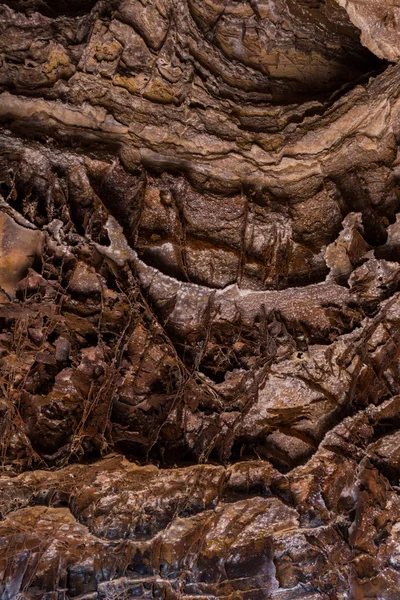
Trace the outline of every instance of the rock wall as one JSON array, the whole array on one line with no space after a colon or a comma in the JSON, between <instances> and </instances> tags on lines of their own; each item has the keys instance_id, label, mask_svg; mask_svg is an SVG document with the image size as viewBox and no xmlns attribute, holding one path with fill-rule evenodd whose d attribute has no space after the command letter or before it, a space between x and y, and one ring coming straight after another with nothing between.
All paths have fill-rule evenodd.
<instances>
[{"instance_id":1,"label":"rock wall","mask_svg":"<svg viewBox=\"0 0 400 600\"><path fill-rule=\"evenodd\" d=\"M400 137L400 8L382 0L98 0L2 0L0 14L0 600L128 600L132 598L178 600L400 600L400 202L398 145Z\"/></svg>"}]
</instances>

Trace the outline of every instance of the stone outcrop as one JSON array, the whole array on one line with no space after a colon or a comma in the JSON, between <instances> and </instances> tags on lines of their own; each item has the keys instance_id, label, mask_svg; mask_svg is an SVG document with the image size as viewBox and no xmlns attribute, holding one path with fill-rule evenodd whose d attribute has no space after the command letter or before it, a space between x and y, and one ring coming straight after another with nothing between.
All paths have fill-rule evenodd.
<instances>
[{"instance_id":1,"label":"stone outcrop","mask_svg":"<svg viewBox=\"0 0 400 600\"><path fill-rule=\"evenodd\" d=\"M400 10L384 0L98 0L2 0L0 7L0 594L1 600L110 600L136 598L262 600L399 600L400 586L400 205L398 144L400 137Z\"/></svg>"}]
</instances>

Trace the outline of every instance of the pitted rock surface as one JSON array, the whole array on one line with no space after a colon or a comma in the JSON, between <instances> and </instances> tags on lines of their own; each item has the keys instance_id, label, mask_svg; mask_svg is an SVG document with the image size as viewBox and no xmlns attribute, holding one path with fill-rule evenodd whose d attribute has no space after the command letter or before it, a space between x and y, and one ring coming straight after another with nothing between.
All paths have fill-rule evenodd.
<instances>
[{"instance_id":1,"label":"pitted rock surface","mask_svg":"<svg viewBox=\"0 0 400 600\"><path fill-rule=\"evenodd\" d=\"M384 0L2 0L0 14L0 600L155 600L400 600L400 171L398 153L400 137L400 8Z\"/></svg>"}]
</instances>

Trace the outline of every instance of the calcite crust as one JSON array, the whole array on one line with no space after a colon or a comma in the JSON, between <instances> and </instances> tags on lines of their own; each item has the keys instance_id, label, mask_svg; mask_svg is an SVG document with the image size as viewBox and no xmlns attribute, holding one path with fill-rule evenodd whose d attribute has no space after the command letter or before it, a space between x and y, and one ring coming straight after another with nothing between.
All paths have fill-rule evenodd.
<instances>
[{"instance_id":1,"label":"calcite crust","mask_svg":"<svg viewBox=\"0 0 400 600\"><path fill-rule=\"evenodd\" d=\"M0 600L400 600L400 289L400 7L383 0L0 0Z\"/></svg>"}]
</instances>

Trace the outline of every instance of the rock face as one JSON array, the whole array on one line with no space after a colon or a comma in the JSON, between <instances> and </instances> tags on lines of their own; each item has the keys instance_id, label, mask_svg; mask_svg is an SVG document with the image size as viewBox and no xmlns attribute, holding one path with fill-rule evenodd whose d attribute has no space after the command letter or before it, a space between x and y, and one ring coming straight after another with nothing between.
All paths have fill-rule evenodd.
<instances>
[{"instance_id":1,"label":"rock face","mask_svg":"<svg viewBox=\"0 0 400 600\"><path fill-rule=\"evenodd\" d=\"M400 600L400 172L398 152L400 132L400 9L384 0L134 0L2 0L0 14L0 600L228 599L233 600Z\"/></svg>"}]
</instances>

